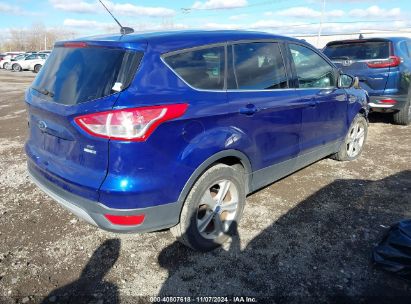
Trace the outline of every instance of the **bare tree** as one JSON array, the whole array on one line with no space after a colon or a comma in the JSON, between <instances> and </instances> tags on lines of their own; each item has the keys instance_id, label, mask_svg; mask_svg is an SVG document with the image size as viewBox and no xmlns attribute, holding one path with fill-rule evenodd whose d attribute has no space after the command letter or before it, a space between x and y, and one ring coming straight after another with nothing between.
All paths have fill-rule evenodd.
<instances>
[{"instance_id":1,"label":"bare tree","mask_svg":"<svg viewBox=\"0 0 411 304\"><path fill-rule=\"evenodd\" d=\"M30 28L26 29L10 29L9 33L3 34L0 40L0 51L4 52L7 51L37 51L41 50L52 49L55 42L60 40L64 40L71 39L75 37L76 33L65 29L53 28L46 28L43 23L39 22L40 23L34 23Z\"/></svg>"}]
</instances>

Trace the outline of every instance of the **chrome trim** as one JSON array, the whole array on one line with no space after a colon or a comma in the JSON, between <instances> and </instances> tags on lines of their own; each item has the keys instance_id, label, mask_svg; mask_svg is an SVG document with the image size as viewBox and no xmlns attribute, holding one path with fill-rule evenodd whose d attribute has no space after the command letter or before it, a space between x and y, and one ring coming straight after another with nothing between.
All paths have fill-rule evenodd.
<instances>
[{"instance_id":1,"label":"chrome trim","mask_svg":"<svg viewBox=\"0 0 411 304\"><path fill-rule=\"evenodd\" d=\"M370 102L369 105L370 107L377 108L390 108L395 106L395 104L379 104Z\"/></svg>"}]
</instances>

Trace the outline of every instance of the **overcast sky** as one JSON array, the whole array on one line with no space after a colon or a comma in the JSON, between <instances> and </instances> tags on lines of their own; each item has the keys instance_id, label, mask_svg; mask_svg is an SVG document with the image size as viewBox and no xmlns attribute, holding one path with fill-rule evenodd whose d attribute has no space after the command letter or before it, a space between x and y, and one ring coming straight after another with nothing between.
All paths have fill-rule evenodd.
<instances>
[{"instance_id":1,"label":"overcast sky","mask_svg":"<svg viewBox=\"0 0 411 304\"><path fill-rule=\"evenodd\" d=\"M123 24L134 27L137 31L147 31L171 29L251 29L275 32L281 34L315 34L318 30L323 4L322 0L207 0L200 1L190 0L119 0L111 1L103 0ZM5 32L11 28L25 28L36 22L43 22L47 27L62 28L75 32L77 36L117 31L112 19L97 1L91 0L42 0L32 1L22 0L0 1L0 32ZM358 30L389 29L389 30L411 28L411 0L382 1L378 0L326 0L324 19L323 33L350 32L357 32Z\"/></svg>"}]
</instances>

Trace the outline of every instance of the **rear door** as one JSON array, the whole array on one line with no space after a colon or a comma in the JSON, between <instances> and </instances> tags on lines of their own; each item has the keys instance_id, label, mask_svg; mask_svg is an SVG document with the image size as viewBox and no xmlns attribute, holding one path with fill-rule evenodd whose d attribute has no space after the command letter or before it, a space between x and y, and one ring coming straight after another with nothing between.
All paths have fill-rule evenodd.
<instances>
[{"instance_id":1,"label":"rear door","mask_svg":"<svg viewBox=\"0 0 411 304\"><path fill-rule=\"evenodd\" d=\"M304 109L302 115L302 127L301 150L303 154L311 150L322 148L340 140L345 135L347 116L347 95L344 89L339 89L337 85L338 71L329 63L322 56L312 49L304 45L290 43L289 46L294 65L294 71L297 82L298 92L304 104Z\"/></svg>"},{"instance_id":2,"label":"rear door","mask_svg":"<svg viewBox=\"0 0 411 304\"><path fill-rule=\"evenodd\" d=\"M237 110L236 124L252 138L253 144L247 154L253 156L252 166L254 171L285 161L298 157L302 109L301 101L295 89L289 89L288 75L284 63L281 44L276 42L248 42L234 44L228 48L228 74L227 87L228 102ZM266 172L272 175L258 179L262 184L253 185L257 188L261 186L265 180L273 180L272 172ZM292 171L292 165L288 164L288 170ZM274 172L280 175L285 172Z\"/></svg>"},{"instance_id":3,"label":"rear door","mask_svg":"<svg viewBox=\"0 0 411 304\"><path fill-rule=\"evenodd\" d=\"M372 39L368 40L361 40L345 41L329 43L324 50L324 54L328 56L337 67L341 69L344 73L359 77L361 87L367 91L371 95L380 95L384 94L390 71L390 67L373 67L372 63L381 60L385 60L389 58L391 53L390 48L391 50L390 42L383 39Z\"/></svg>"},{"instance_id":4,"label":"rear door","mask_svg":"<svg viewBox=\"0 0 411 304\"><path fill-rule=\"evenodd\" d=\"M98 190L106 174L108 163L108 140L91 136L79 128L74 122L74 118L82 114L110 110L121 93L120 91L126 88L133 78L142 56L142 51L129 50L91 45L86 43L68 43L56 46L48 59L26 94L26 101L28 106L30 134L26 146L26 150L29 157L29 169L34 170L66 190L94 200L98 200Z\"/></svg>"}]
</instances>

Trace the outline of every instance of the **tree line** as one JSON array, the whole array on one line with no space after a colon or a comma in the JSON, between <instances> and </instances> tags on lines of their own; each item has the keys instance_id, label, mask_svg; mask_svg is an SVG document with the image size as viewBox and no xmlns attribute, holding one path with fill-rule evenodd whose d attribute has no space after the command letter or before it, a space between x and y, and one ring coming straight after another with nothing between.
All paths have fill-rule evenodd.
<instances>
[{"instance_id":1,"label":"tree line","mask_svg":"<svg viewBox=\"0 0 411 304\"><path fill-rule=\"evenodd\" d=\"M73 39L76 35L76 32L55 28L47 28L41 23L35 23L30 28L18 29L9 29L8 32L2 33L2 37L0 39L0 52L21 51L26 51L24 52L33 51L48 50L52 49L55 42L61 40Z\"/></svg>"}]
</instances>

